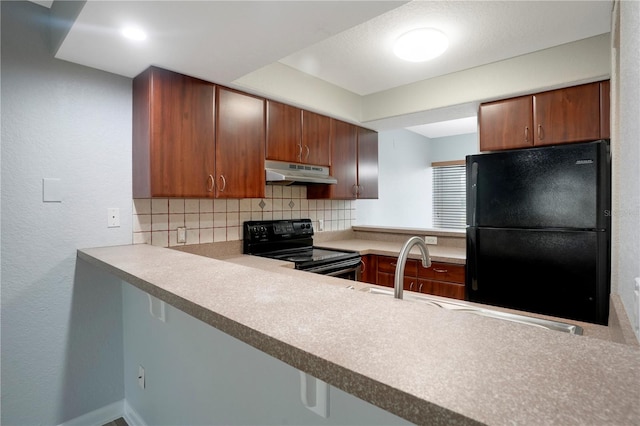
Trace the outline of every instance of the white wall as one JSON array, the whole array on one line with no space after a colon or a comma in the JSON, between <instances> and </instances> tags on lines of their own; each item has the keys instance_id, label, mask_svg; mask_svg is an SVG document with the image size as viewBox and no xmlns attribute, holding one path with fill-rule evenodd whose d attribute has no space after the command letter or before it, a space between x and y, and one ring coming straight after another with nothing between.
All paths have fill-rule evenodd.
<instances>
[{"instance_id":1,"label":"white wall","mask_svg":"<svg viewBox=\"0 0 640 426\"><path fill-rule=\"evenodd\" d=\"M612 288L619 293L632 323L638 324L640 313L637 300L634 296L634 279L640 276L640 203L640 82L639 74L640 66L640 3L635 1L622 1L618 3L620 14L620 39L618 77L613 83L613 87L617 89L613 99L618 98L618 106L614 106L615 115L613 123L619 127L613 132L616 138L612 141L613 171L613 206L612 221L613 227ZM640 341L640 331L636 330L636 334Z\"/></svg>"},{"instance_id":2,"label":"white wall","mask_svg":"<svg viewBox=\"0 0 640 426\"><path fill-rule=\"evenodd\" d=\"M479 152L479 148L478 133L471 133L469 134L465 134L429 139L429 143L431 147L431 153L430 162L437 162L461 160L464 160L467 155L475 154Z\"/></svg>"},{"instance_id":3,"label":"white wall","mask_svg":"<svg viewBox=\"0 0 640 426\"><path fill-rule=\"evenodd\" d=\"M48 9L30 2L3 2L1 6L1 74L2 137L1 310L2 405L1 420L2 425L54 425L123 398L123 380L121 284L109 276L91 271L76 261L76 248L131 243L131 80L53 59L49 50ZM62 203L43 203L42 178L61 178ZM107 207L120 207L122 227L107 229Z\"/></svg>"},{"instance_id":4,"label":"white wall","mask_svg":"<svg viewBox=\"0 0 640 426\"><path fill-rule=\"evenodd\" d=\"M478 153L477 133L430 139L406 130L379 132L379 198L375 200L356 200L356 225L362 225L422 228L432 228L432 180L430 168L432 162L462 160L469 154Z\"/></svg>"},{"instance_id":5,"label":"white wall","mask_svg":"<svg viewBox=\"0 0 640 426\"><path fill-rule=\"evenodd\" d=\"M519 94L539 92L548 89L566 86L568 82L578 82L595 81L608 78L610 74L610 34L601 35L512 58L433 78L372 94L363 97L362 121L373 121L391 117L465 104L505 98Z\"/></svg>"},{"instance_id":6,"label":"white wall","mask_svg":"<svg viewBox=\"0 0 640 426\"><path fill-rule=\"evenodd\" d=\"M409 424L405 420L333 387L330 391L329 417L325 419L310 411L302 405L300 398L300 378L298 370L170 306L166 307L166 323L150 316L147 294L129 284L123 283L124 344L125 354L125 385L127 401L147 425L247 425L284 424L307 425L376 425ZM144 367L147 387L143 390L138 385L137 375L140 364Z\"/></svg>"},{"instance_id":7,"label":"white wall","mask_svg":"<svg viewBox=\"0 0 640 426\"><path fill-rule=\"evenodd\" d=\"M367 225L417 227L428 227L431 222L431 193L429 187L431 179L428 169L430 165L430 147L428 138L406 130L396 130L379 133L378 139L379 153L379 200L356 200L356 225Z\"/></svg>"}]
</instances>

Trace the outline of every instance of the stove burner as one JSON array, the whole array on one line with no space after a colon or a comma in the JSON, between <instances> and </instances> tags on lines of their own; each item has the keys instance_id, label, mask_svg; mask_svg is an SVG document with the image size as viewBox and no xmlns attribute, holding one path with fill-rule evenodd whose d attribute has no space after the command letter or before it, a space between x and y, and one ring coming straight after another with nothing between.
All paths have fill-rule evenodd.
<instances>
[{"instance_id":1,"label":"stove burner","mask_svg":"<svg viewBox=\"0 0 640 426\"><path fill-rule=\"evenodd\" d=\"M244 222L243 253L286 261L293 262L296 269L323 274L337 276L348 276L354 280L359 274L361 257L357 252L329 249L313 246L313 227L310 219L296 219L292 220L256 221Z\"/></svg>"}]
</instances>

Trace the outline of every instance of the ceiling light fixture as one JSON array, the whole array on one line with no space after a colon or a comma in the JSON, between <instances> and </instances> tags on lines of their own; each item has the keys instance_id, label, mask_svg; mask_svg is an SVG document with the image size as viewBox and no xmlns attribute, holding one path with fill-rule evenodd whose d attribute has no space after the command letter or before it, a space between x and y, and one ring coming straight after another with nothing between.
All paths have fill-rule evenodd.
<instances>
[{"instance_id":1,"label":"ceiling light fixture","mask_svg":"<svg viewBox=\"0 0 640 426\"><path fill-rule=\"evenodd\" d=\"M449 42L445 34L438 30L431 28L422 28L407 32L398 38L394 46L394 52L399 58L413 62L421 62L429 60L439 56L447 50Z\"/></svg>"},{"instance_id":2,"label":"ceiling light fixture","mask_svg":"<svg viewBox=\"0 0 640 426\"><path fill-rule=\"evenodd\" d=\"M146 33L141 29L137 27L124 27L121 32L122 35L126 38L132 40L138 41L142 41L146 39L147 37Z\"/></svg>"}]
</instances>

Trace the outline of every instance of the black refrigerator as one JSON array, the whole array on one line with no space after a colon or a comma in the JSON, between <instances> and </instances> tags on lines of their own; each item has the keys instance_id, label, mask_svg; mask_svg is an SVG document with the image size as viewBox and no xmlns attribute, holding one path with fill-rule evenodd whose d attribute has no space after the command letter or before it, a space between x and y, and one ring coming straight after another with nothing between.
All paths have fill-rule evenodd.
<instances>
[{"instance_id":1,"label":"black refrigerator","mask_svg":"<svg viewBox=\"0 0 640 426\"><path fill-rule=\"evenodd\" d=\"M591 142L484 153L466 156L467 202L467 242L466 297L469 301L606 325L609 313L610 275L611 163L608 139Z\"/></svg>"}]
</instances>

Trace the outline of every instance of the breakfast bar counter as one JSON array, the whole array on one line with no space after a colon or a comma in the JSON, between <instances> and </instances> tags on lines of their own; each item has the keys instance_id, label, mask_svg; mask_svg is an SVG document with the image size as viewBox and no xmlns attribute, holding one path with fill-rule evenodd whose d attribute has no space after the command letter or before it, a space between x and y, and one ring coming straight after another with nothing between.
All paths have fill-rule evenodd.
<instances>
[{"instance_id":1,"label":"breakfast bar counter","mask_svg":"<svg viewBox=\"0 0 640 426\"><path fill-rule=\"evenodd\" d=\"M638 424L640 420L640 351L638 347L530 327L489 318L461 314L406 300L398 300L351 289L343 280L291 270L274 261L241 256L225 261L147 245L129 245L78 250L78 258L104 270L182 311L296 368L411 422L419 424L548 424L567 425Z\"/></svg>"}]
</instances>

